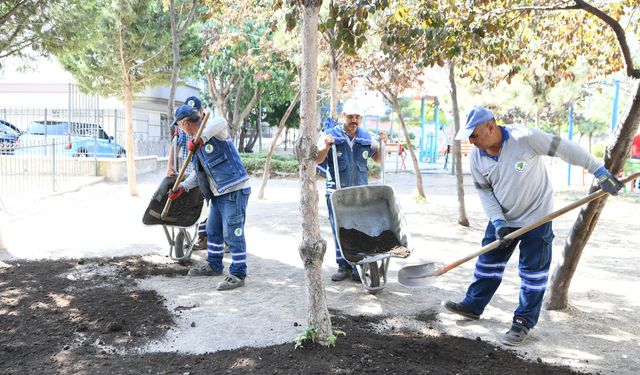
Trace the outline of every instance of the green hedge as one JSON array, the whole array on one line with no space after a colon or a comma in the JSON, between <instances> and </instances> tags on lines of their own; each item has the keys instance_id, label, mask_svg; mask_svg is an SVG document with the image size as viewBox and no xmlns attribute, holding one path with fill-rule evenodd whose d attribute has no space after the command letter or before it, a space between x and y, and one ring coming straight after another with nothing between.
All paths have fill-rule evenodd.
<instances>
[{"instance_id":1,"label":"green hedge","mask_svg":"<svg viewBox=\"0 0 640 375\"><path fill-rule=\"evenodd\" d=\"M279 155L277 154L272 157L270 169L271 176L298 176L298 161L292 155ZM255 174L262 174L263 169L266 159L266 153L240 153L242 161L248 173L252 175ZM380 171L380 167L374 163L370 158L368 161L369 175L375 177L379 175Z\"/></svg>"},{"instance_id":2,"label":"green hedge","mask_svg":"<svg viewBox=\"0 0 640 375\"><path fill-rule=\"evenodd\" d=\"M279 175L281 176L298 175L298 161L293 156L285 155L277 155L277 154L272 157L271 161L270 172L271 176ZM241 153L240 155L243 163L246 169L249 174L262 174L263 169L266 161L266 153Z\"/></svg>"}]
</instances>

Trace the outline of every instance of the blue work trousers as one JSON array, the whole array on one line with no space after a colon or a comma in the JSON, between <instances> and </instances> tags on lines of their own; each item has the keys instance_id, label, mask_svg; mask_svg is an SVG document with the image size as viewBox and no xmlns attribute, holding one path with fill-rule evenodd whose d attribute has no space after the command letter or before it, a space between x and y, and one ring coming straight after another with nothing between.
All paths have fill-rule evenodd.
<instances>
[{"instance_id":1,"label":"blue work trousers","mask_svg":"<svg viewBox=\"0 0 640 375\"><path fill-rule=\"evenodd\" d=\"M208 257L207 255L209 265L216 271L222 271L223 267L222 259L223 261L225 243L227 244L232 258L232 263L229 269L230 274L242 279L246 278L246 245L244 229L245 219L245 215L251 188L245 188L218 196L211 199L206 231L208 236L207 243Z\"/></svg>"},{"instance_id":2,"label":"blue work trousers","mask_svg":"<svg viewBox=\"0 0 640 375\"><path fill-rule=\"evenodd\" d=\"M495 249L480 256L477 261L474 274L474 279L467 292L462 305L477 314L481 314L501 283L505 267L518 243L520 251L518 268L521 281L519 299L519 304L514 313L514 317L521 317L526 320L528 328L532 328L537 324L547 284L551 259L553 238L552 223L549 222L516 238L509 247ZM489 221L482 243L483 247L496 240L494 225ZM519 228L509 228L515 230Z\"/></svg>"}]
</instances>

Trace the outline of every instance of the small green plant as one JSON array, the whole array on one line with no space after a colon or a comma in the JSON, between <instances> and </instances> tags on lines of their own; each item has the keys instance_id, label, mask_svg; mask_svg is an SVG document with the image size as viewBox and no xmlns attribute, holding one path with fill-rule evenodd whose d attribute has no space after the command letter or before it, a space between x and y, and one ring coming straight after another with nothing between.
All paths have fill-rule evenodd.
<instances>
[{"instance_id":1,"label":"small green plant","mask_svg":"<svg viewBox=\"0 0 640 375\"><path fill-rule=\"evenodd\" d=\"M297 349L303 347L306 342L315 342L315 338L317 334L317 327L310 327L305 330L297 336L295 337L294 341L295 345L294 348ZM334 330L332 334L327 338L329 347L335 347L338 337L342 336L346 336L345 332L341 330Z\"/></svg>"},{"instance_id":2,"label":"small green plant","mask_svg":"<svg viewBox=\"0 0 640 375\"><path fill-rule=\"evenodd\" d=\"M329 347L335 347L336 343L338 337L342 336L346 336L346 334L344 331L340 330L334 330L332 336L331 334L328 338Z\"/></svg>"},{"instance_id":3,"label":"small green plant","mask_svg":"<svg viewBox=\"0 0 640 375\"><path fill-rule=\"evenodd\" d=\"M309 327L297 336L295 337L294 341L295 345L294 348L297 349L304 346L303 345L306 341L315 342L315 337L317 333L317 328L315 327Z\"/></svg>"}]
</instances>

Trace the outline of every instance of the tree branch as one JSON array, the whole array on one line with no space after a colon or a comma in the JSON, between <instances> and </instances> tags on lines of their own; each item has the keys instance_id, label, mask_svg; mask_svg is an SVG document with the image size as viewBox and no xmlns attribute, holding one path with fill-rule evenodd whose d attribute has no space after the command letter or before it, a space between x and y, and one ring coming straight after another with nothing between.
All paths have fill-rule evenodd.
<instances>
[{"instance_id":1,"label":"tree branch","mask_svg":"<svg viewBox=\"0 0 640 375\"><path fill-rule=\"evenodd\" d=\"M559 3L555 5L543 6L534 6L516 7L509 10L510 11L538 11L571 10L582 10L600 19L612 29L615 35L623 60L627 76L635 78L640 78L640 69L634 69L633 62L626 38L624 30L619 22L600 9L595 7L583 0L573 0L575 4L571 5L560 5L568 2Z\"/></svg>"},{"instance_id":2,"label":"tree branch","mask_svg":"<svg viewBox=\"0 0 640 375\"><path fill-rule=\"evenodd\" d=\"M640 78L640 69L634 69L632 58L629 49L624 30L618 22L606 13L582 0L575 0L576 4L580 6L580 8L605 22L614 31L624 62L626 73L629 77Z\"/></svg>"},{"instance_id":3,"label":"tree branch","mask_svg":"<svg viewBox=\"0 0 640 375\"><path fill-rule=\"evenodd\" d=\"M192 22L195 14L197 0L192 0L191 8L186 20L183 22L182 26L178 32L178 38L181 39Z\"/></svg>"},{"instance_id":4,"label":"tree branch","mask_svg":"<svg viewBox=\"0 0 640 375\"><path fill-rule=\"evenodd\" d=\"M538 11L562 10L570 10L583 9L579 5L575 4L571 5L566 5L570 1L564 1L555 5L539 6L526 6L511 8L507 11L522 11L520 10L527 11L531 10Z\"/></svg>"},{"instance_id":5,"label":"tree branch","mask_svg":"<svg viewBox=\"0 0 640 375\"><path fill-rule=\"evenodd\" d=\"M9 11L0 17L0 25L4 25L7 21L17 10L28 2L28 0L24 0L17 3L16 3L14 7L9 10Z\"/></svg>"}]
</instances>

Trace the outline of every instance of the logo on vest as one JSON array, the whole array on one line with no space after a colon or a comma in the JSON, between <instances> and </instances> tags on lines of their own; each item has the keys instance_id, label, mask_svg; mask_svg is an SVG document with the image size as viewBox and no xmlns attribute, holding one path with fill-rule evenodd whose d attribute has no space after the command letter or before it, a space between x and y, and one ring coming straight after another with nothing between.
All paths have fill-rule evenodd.
<instances>
[{"instance_id":1,"label":"logo on vest","mask_svg":"<svg viewBox=\"0 0 640 375\"><path fill-rule=\"evenodd\" d=\"M526 167L526 163L523 161L517 161L514 166L516 171L519 172L523 172Z\"/></svg>"},{"instance_id":2,"label":"logo on vest","mask_svg":"<svg viewBox=\"0 0 640 375\"><path fill-rule=\"evenodd\" d=\"M205 147L205 151L206 153L210 153L213 152L214 148L213 145L209 144L208 143Z\"/></svg>"},{"instance_id":3,"label":"logo on vest","mask_svg":"<svg viewBox=\"0 0 640 375\"><path fill-rule=\"evenodd\" d=\"M365 159L367 159L369 155L367 150L366 150L362 152L362 157Z\"/></svg>"}]
</instances>

